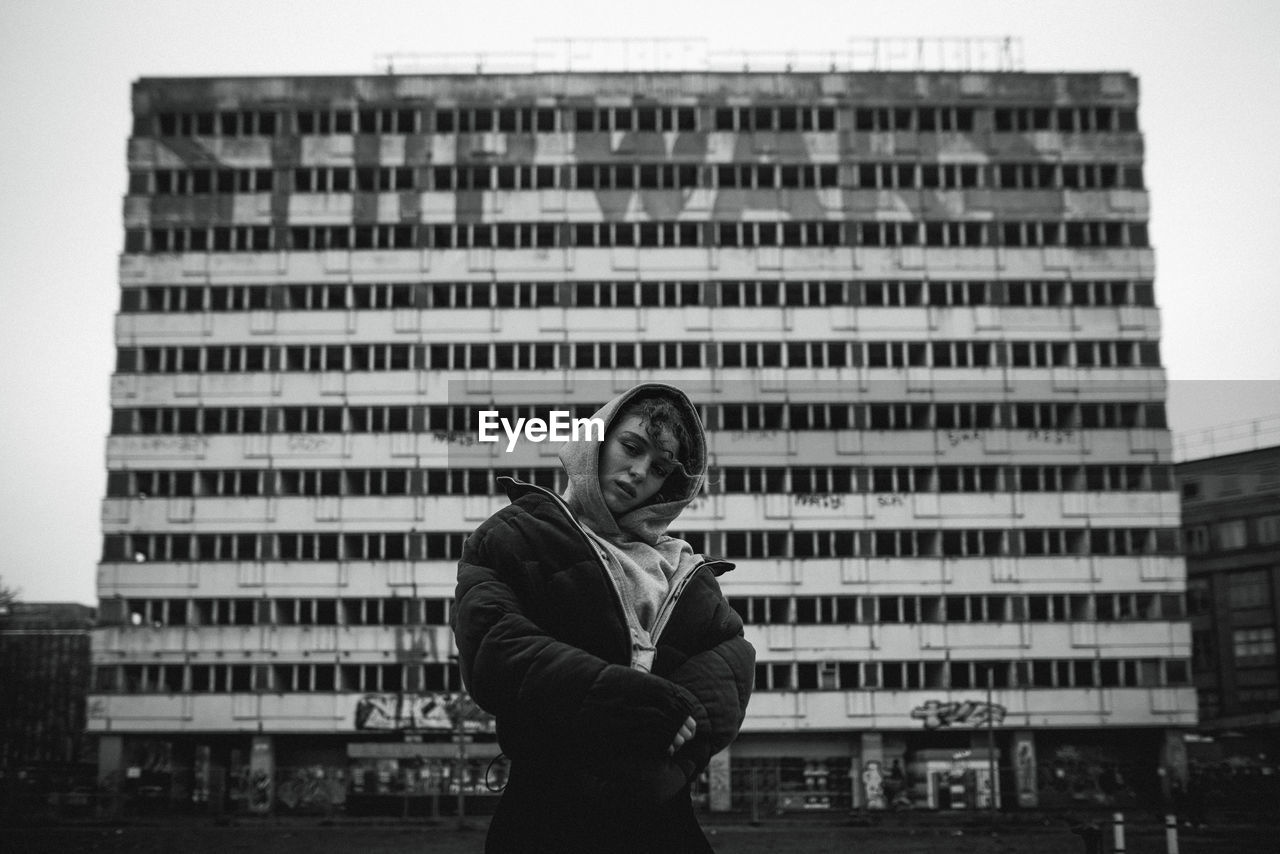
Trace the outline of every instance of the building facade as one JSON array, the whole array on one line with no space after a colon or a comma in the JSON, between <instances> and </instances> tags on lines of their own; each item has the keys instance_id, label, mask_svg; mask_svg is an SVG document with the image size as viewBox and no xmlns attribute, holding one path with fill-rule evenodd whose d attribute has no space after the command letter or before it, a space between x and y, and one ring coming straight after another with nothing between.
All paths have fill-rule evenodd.
<instances>
[{"instance_id":1,"label":"building facade","mask_svg":"<svg viewBox=\"0 0 1280 854\"><path fill-rule=\"evenodd\" d=\"M1273 774L1280 756L1280 661L1277 657L1276 639L1280 624L1280 446L1181 462L1176 469L1181 489L1193 655L1192 670L1203 731L1215 738L1215 750L1203 749L1206 759L1229 759L1245 773Z\"/></svg>"},{"instance_id":2,"label":"building facade","mask_svg":"<svg viewBox=\"0 0 1280 854\"><path fill-rule=\"evenodd\" d=\"M714 463L707 495L679 523L694 546L739 564L722 582L758 651L756 691L741 738L714 761L699 792L711 808L741 807L753 784L781 809L880 808L894 801L942 807L1029 806L1103 795L1182 763L1180 730L1196 722L1176 494L1171 471L1136 80L1126 73L831 73L694 72L419 75L311 78L140 79L134 88L104 528L90 728L100 736L102 768L166 780L174 800L204 802L228 792L258 810L462 789L482 793L493 747L486 720L464 702L448 624L456 560L465 535L506 500L494 494L495 473L561 486L553 448L479 443L478 410L525 417L561 408L580 416L638 380L685 386L703 409ZM452 732L472 760L456 765Z\"/></svg>"}]
</instances>

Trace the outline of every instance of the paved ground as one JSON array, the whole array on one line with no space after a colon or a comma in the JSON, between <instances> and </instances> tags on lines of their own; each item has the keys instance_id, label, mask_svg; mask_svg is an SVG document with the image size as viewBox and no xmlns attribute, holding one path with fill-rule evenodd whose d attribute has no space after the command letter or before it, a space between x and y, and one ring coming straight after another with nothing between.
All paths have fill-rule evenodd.
<instances>
[{"instance_id":1,"label":"paved ground","mask_svg":"<svg viewBox=\"0 0 1280 854\"><path fill-rule=\"evenodd\" d=\"M0 849L8 854L66 854L70 852L102 852L106 854L221 854L225 852L256 854L480 854L483 850L484 820L474 821L470 830L458 831L447 821L439 825L340 822L325 824L318 820L242 820L228 827L205 820L188 819L119 825L76 825L0 828ZM704 824L718 854L763 854L767 852L906 854L910 852L948 852L996 854L1077 854L1086 848L1062 820L1043 825L1004 826L994 831L979 824L913 822L910 817L872 827L858 827L844 821L773 820L757 826L721 820ZM1181 834L1179 854L1276 854L1278 828L1254 825L1234 825ZM1166 854L1164 834L1156 825L1130 824L1126 832L1127 854Z\"/></svg>"}]
</instances>

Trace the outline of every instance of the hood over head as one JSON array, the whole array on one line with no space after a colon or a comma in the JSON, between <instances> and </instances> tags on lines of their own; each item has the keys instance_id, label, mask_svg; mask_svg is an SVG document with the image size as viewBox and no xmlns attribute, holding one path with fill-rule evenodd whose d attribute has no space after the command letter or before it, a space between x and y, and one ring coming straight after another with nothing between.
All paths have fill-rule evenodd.
<instances>
[{"instance_id":1,"label":"hood over head","mask_svg":"<svg viewBox=\"0 0 1280 854\"><path fill-rule=\"evenodd\" d=\"M673 386L657 383L646 383L634 387L605 404L593 417L604 421L606 438L619 416L636 397L659 396L669 399L681 414L690 439L690 448L681 448L680 458L687 462L683 470L679 465L671 472L657 497L616 519L608 508L599 485L599 459L604 442L595 440L571 441L564 444L559 455L568 476L569 485L563 497L577 517L598 535L614 541L638 540L653 546L685 507L700 494L706 473L706 448L705 433L696 409L684 393Z\"/></svg>"}]
</instances>

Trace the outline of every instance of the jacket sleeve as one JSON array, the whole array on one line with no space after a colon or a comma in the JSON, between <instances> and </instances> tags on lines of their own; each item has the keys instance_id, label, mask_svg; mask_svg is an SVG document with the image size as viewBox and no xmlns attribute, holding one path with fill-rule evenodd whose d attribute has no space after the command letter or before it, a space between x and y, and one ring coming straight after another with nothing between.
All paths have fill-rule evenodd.
<instances>
[{"instance_id":1,"label":"jacket sleeve","mask_svg":"<svg viewBox=\"0 0 1280 854\"><path fill-rule=\"evenodd\" d=\"M662 755L678 728L698 704L690 692L665 679L604 660L548 635L529 616L519 594L522 584L520 563L491 541L502 538L479 532L467 541L459 568L453 623L463 679L475 702L498 718L505 731L529 736L515 739L520 743L545 745L546 749L588 756L604 751Z\"/></svg>"},{"instance_id":2,"label":"jacket sleeve","mask_svg":"<svg viewBox=\"0 0 1280 854\"><path fill-rule=\"evenodd\" d=\"M676 760L689 764L685 774L691 778L705 768L711 756L727 747L736 737L744 720L754 681L755 649L745 638L739 625L737 634L727 638L709 649L691 656L668 674L667 678L693 695L697 703L692 714L696 724L695 738L680 750Z\"/></svg>"},{"instance_id":3,"label":"jacket sleeve","mask_svg":"<svg viewBox=\"0 0 1280 854\"><path fill-rule=\"evenodd\" d=\"M707 766L712 756L728 746L742 727L755 678L755 649L745 637L740 616L732 609L713 580L704 587L704 594L715 599L712 614L693 642L686 635L684 651L675 643L665 648L659 645L657 672L695 697L694 722L698 725L693 738L675 755L690 778Z\"/></svg>"}]
</instances>

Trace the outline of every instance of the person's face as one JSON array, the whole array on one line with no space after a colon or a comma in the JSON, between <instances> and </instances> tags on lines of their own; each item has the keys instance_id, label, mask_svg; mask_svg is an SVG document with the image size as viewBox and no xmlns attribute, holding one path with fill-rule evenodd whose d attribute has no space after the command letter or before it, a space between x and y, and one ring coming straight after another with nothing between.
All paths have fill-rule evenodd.
<instances>
[{"instance_id":1,"label":"person's face","mask_svg":"<svg viewBox=\"0 0 1280 854\"><path fill-rule=\"evenodd\" d=\"M599 463L599 483L606 505L616 518L643 504L656 494L674 467L679 446L668 430L663 430L656 440L645 430L646 424L639 415L631 415L621 420L608 435L601 451Z\"/></svg>"}]
</instances>

